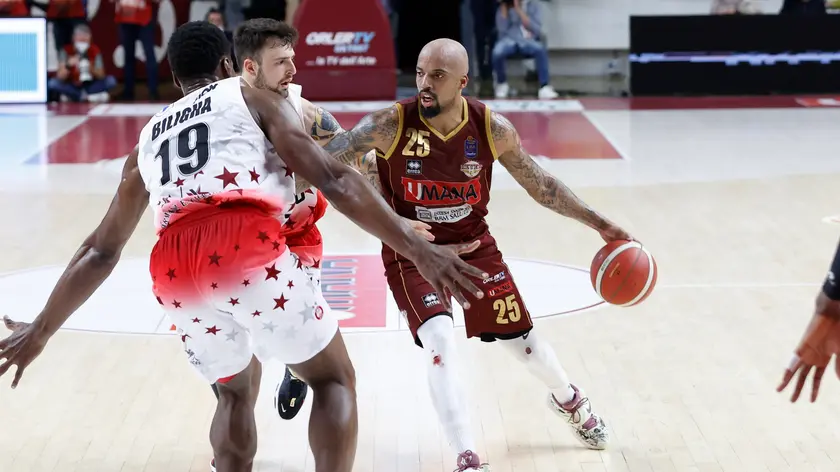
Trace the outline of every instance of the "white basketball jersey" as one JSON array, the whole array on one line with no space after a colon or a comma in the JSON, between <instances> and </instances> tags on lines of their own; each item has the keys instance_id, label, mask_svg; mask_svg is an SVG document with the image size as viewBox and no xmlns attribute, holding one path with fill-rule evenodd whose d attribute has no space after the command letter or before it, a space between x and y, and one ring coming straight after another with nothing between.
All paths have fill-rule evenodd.
<instances>
[{"instance_id":1,"label":"white basketball jersey","mask_svg":"<svg viewBox=\"0 0 840 472\"><path fill-rule=\"evenodd\" d=\"M273 212L285 222L285 214L295 201L295 183L291 168L278 175L269 173L265 167L266 156L279 160L273 147L255 121L246 104L242 95L240 78L236 77L219 81L197 90L165 108L151 119L140 133L138 166L150 196L150 204L155 211L155 225L159 232L177 219L193 211L227 201L242 200L254 201Z\"/></svg>"},{"instance_id":2,"label":"white basketball jersey","mask_svg":"<svg viewBox=\"0 0 840 472\"><path fill-rule=\"evenodd\" d=\"M306 221L309 216L318 203L317 189L313 187L312 186L295 196L295 204L291 211L285 215L292 224L299 224ZM288 84L288 94L287 99L292 105L300 117L302 126L305 126L305 121L304 112L302 106L302 86L297 84ZM308 133L312 130L306 130Z\"/></svg>"}]
</instances>

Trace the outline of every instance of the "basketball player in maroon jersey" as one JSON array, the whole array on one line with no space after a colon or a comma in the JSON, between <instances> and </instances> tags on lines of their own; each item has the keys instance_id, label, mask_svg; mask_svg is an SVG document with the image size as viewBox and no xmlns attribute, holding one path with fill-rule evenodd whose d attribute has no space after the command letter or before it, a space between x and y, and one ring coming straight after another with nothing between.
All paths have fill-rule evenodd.
<instances>
[{"instance_id":1,"label":"basketball player in maroon jersey","mask_svg":"<svg viewBox=\"0 0 840 472\"><path fill-rule=\"evenodd\" d=\"M462 258L491 275L483 281L485 299L471 299L465 314L467 335L489 342L499 340L549 388L548 405L571 426L577 438L589 448L604 449L610 439L603 419L593 412L588 398L579 387L570 383L551 346L534 331L529 312L484 219L487 213L493 164L497 159L537 202L563 216L570 217L596 230L605 241L632 239L629 234L586 205L566 185L540 167L522 147L518 133L506 118L489 110L481 101L463 97L461 92L467 84L468 58L463 46L453 40L439 39L425 45L418 58L416 79L419 95L365 116L352 130L336 135L325 149L341 162L363 162L368 151L376 149L379 178L368 178L400 216L425 223L436 244L479 242L479 247ZM476 445L469 426L468 409L455 364L455 343L451 313L441 306L446 295L435 290L421 277L413 263L385 244L382 253L388 283L398 306L408 322L416 343L428 352L430 389L434 404L449 441L458 455L458 471L488 471L475 452Z\"/></svg>"}]
</instances>

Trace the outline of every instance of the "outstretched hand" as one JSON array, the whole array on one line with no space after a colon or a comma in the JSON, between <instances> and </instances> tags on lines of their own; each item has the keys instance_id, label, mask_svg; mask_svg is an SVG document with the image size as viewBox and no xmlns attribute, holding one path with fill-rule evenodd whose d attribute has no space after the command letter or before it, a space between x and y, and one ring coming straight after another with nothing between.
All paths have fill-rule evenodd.
<instances>
[{"instance_id":1,"label":"outstretched hand","mask_svg":"<svg viewBox=\"0 0 840 472\"><path fill-rule=\"evenodd\" d=\"M449 298L449 293L465 309L469 309L470 305L464 296L462 289L468 291L476 298L483 298L484 294L467 276L483 279L490 277L487 273L463 261L459 255L474 251L480 244L479 240L468 243L445 245L439 245L427 244L418 258L414 262L421 276L431 285L438 295L440 302L447 311L451 311L451 304Z\"/></svg>"},{"instance_id":2,"label":"outstretched hand","mask_svg":"<svg viewBox=\"0 0 840 472\"><path fill-rule=\"evenodd\" d=\"M4 315L3 321L6 328L13 332L0 342L0 359L6 359L0 366L0 376L4 375L12 365L16 365L16 370L11 387L16 388L26 368L34 359L38 357L45 347L48 337L43 332L36 329L29 323L15 321Z\"/></svg>"},{"instance_id":3,"label":"outstretched hand","mask_svg":"<svg viewBox=\"0 0 840 472\"><path fill-rule=\"evenodd\" d=\"M788 366L785 370L781 381L777 388L777 392L782 392L789 384L795 375L799 373L790 401L795 403L801 394L810 373L814 370L810 401L815 402L818 396L823 376L833 356L840 354L840 302L829 299L821 292L817 300L817 310L807 328ZM840 377L840 356L835 363L836 374Z\"/></svg>"}]
</instances>

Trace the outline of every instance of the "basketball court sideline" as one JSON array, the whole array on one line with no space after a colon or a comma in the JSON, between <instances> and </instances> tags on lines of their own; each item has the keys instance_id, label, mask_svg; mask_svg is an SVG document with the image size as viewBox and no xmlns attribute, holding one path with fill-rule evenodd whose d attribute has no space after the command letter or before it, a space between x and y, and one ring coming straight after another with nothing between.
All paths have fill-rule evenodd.
<instances>
[{"instance_id":1,"label":"basketball court sideline","mask_svg":"<svg viewBox=\"0 0 840 472\"><path fill-rule=\"evenodd\" d=\"M490 102L519 128L526 148L588 203L629 230L649 248L659 264L658 286L644 303L634 308L605 307L589 285L588 266L603 242L596 233L537 206L498 165L495 169L489 222L542 335L550 340L573 382L582 385L611 428L613 443L605 452L584 450L545 405L545 391L514 359L493 344L459 342L479 451L496 472L595 471L840 471L840 387L829 372L818 404L791 404L773 390L807 321L840 231L837 201L827 197L840 181L840 163L834 145L840 109L827 102L776 98L734 101L581 99L550 102ZM0 472L206 471L212 454L207 436L215 398L185 359L180 345L151 295L147 266L154 236L150 211L129 243L113 276L56 337L12 392L10 375L0 381ZM135 143L140 128L160 106L110 104L93 107L67 106L0 106L0 135L5 151L0 160L0 210L6 219L0 244L0 313L25 321L34 319L66 263L103 215L118 181L122 159ZM324 293L331 306L342 314L342 326L358 376L360 431L356 470L367 472L449 472L455 461L438 426L428 394L424 364L388 294L378 256L379 244L331 208L320 225L325 240ZM260 444L255 471L314 471L307 445L308 404L294 421L281 421L273 411L271 397L283 366L268 364L257 410ZM383 103L324 103L346 127Z\"/></svg>"}]
</instances>

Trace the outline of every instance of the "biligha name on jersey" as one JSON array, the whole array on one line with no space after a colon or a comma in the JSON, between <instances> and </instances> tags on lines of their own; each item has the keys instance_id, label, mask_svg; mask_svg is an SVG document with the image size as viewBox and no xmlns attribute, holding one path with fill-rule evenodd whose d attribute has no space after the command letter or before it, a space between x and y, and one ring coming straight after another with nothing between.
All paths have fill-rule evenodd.
<instances>
[{"instance_id":1,"label":"biligha name on jersey","mask_svg":"<svg viewBox=\"0 0 840 472\"><path fill-rule=\"evenodd\" d=\"M209 96L200 101L196 101L191 107L187 107L181 110L177 111L174 115L170 115L153 125L152 134L152 141L155 141L160 135L176 125L181 124L206 113L211 112L211 97Z\"/></svg>"}]
</instances>

